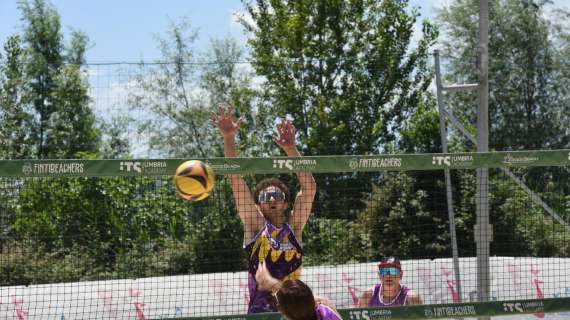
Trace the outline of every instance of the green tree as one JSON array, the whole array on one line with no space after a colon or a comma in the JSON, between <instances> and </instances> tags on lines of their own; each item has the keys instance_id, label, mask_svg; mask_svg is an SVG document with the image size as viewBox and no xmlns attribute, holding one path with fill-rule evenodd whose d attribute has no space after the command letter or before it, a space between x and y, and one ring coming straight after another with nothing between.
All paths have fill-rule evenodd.
<instances>
[{"instance_id":1,"label":"green tree","mask_svg":"<svg viewBox=\"0 0 570 320\"><path fill-rule=\"evenodd\" d=\"M304 149L303 154L311 155L336 154L359 154L376 153L385 149L382 144L394 140L394 134L407 114L414 111L431 79L426 66L427 54L437 35L435 28L428 21L423 22L422 34L414 48L412 44L413 29L419 15L414 8L410 15L407 11L408 1L374 1L370 0L352 1L260 1L245 4L253 22L241 21L252 36L249 41L252 50L253 65L257 73L266 78L265 89L275 114L281 115L290 114L295 120Z\"/></svg>"},{"instance_id":2,"label":"green tree","mask_svg":"<svg viewBox=\"0 0 570 320\"><path fill-rule=\"evenodd\" d=\"M129 97L129 105L146 111L153 116L146 117L139 126L139 131L148 131L150 136L150 148L163 152L175 157L206 157L210 155L209 146L214 143L214 135L210 134L209 111L197 88L197 81L196 58L191 46L197 37L197 32L191 29L190 24L187 19L183 19L179 22L172 23L165 38L158 37L159 46L163 59L166 63L150 67L141 63L141 72L136 78L136 86L141 90L132 92Z\"/></svg>"},{"instance_id":3,"label":"green tree","mask_svg":"<svg viewBox=\"0 0 570 320\"><path fill-rule=\"evenodd\" d=\"M254 75L248 64L242 62L245 56L244 50L235 39L229 38L212 39L210 45L204 55L204 62L201 69L200 85L207 94L207 103L210 109L215 108L221 103L225 104L231 103L236 113L244 117L238 148L242 156L260 156L265 155L272 149L273 143L270 137L270 133L267 129L269 124L274 118L270 118L268 114L257 108L256 101L259 95L258 91L253 86L252 79ZM215 156L223 156L223 145L218 137L215 146ZM220 136L215 129L212 134Z\"/></svg>"},{"instance_id":4,"label":"green tree","mask_svg":"<svg viewBox=\"0 0 570 320\"><path fill-rule=\"evenodd\" d=\"M366 242L368 247L363 248L367 255L368 259L378 260L382 255L394 255L402 257L435 257L448 256L450 252L448 226L444 223L447 219L446 211L442 209L439 204L443 202L442 194L436 196L426 191L429 187L433 187L433 183L427 186L417 182L415 177L406 173L395 173L388 176L383 184L375 187L367 203L366 209L360 217L358 225L353 232L367 235L369 241Z\"/></svg>"},{"instance_id":5,"label":"green tree","mask_svg":"<svg viewBox=\"0 0 570 320\"><path fill-rule=\"evenodd\" d=\"M559 44L569 33L559 26L564 20L552 20L546 17L545 11L549 5L549 1L534 1L531 6L527 1L513 0L491 0L489 6L490 15L489 56L489 103L490 147L499 150L532 150L549 148L567 148L570 144L570 137L567 133L567 125L570 121L570 90L568 73L562 68L563 48ZM468 61L475 61L478 38L478 23L471 18L478 15L478 0L452 1L437 14L446 35L442 41L444 54L455 57L447 64L449 77L471 82L477 82L476 66ZM476 124L476 101L472 95L454 95L450 101L458 115L462 115L467 124Z\"/></svg>"},{"instance_id":6,"label":"green tree","mask_svg":"<svg viewBox=\"0 0 570 320\"><path fill-rule=\"evenodd\" d=\"M59 15L54 7L46 0L23 0L18 3L24 24L23 36L24 62L24 79L29 88L29 100L33 108L36 123L31 127L33 140L34 150L38 158L75 158L96 153L99 145L100 134L95 127L95 120L89 105L89 98L87 94L87 83L81 70L88 41L87 36L80 32L73 32L70 45L66 47L63 42Z\"/></svg>"},{"instance_id":7,"label":"green tree","mask_svg":"<svg viewBox=\"0 0 570 320\"><path fill-rule=\"evenodd\" d=\"M252 111L256 93L251 87L251 72L238 63L244 58L245 52L233 38L213 39L209 48L203 53L193 51L192 44L198 37L197 31L193 30L188 19L184 18L176 22L172 22L166 36L157 38L164 63L150 66L141 63L141 72L136 78L136 86L140 89L130 93L129 105L143 110L152 115L139 122L139 131L149 131L151 149L166 153L173 157L202 157L221 156L223 152L217 129L211 124L210 113L218 108L218 103L231 103L237 112L245 116L247 120L244 124L244 132L255 127L255 116ZM242 147L248 144L249 136L245 133L240 141Z\"/></svg>"},{"instance_id":8,"label":"green tree","mask_svg":"<svg viewBox=\"0 0 570 320\"><path fill-rule=\"evenodd\" d=\"M439 115L435 105L435 100L431 97L427 95L426 99L419 103L415 113L410 116L405 122L402 127L401 134L398 144L398 150L405 153L438 153L442 152L441 140L439 124Z\"/></svg>"},{"instance_id":9,"label":"green tree","mask_svg":"<svg viewBox=\"0 0 570 320\"><path fill-rule=\"evenodd\" d=\"M108 121L103 121L100 123L102 135L101 156L105 159L113 159L128 158L130 154L130 144L128 138L124 135L129 129L129 125L134 121L128 116L120 116L111 119Z\"/></svg>"},{"instance_id":10,"label":"green tree","mask_svg":"<svg viewBox=\"0 0 570 320\"><path fill-rule=\"evenodd\" d=\"M8 38L4 46L6 56L5 63L0 64L0 142L0 158L5 159L18 159L29 158L32 154L32 147L30 141L30 134L29 130L32 120L31 114L27 111L26 106L25 82L23 76L23 53L21 47L21 41L19 35L15 35Z\"/></svg>"}]
</instances>

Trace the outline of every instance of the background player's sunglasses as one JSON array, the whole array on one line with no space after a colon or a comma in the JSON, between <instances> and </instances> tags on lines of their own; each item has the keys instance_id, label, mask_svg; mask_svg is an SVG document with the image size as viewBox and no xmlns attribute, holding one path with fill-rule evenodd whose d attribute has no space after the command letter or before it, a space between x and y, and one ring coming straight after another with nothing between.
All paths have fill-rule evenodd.
<instances>
[{"instance_id":1,"label":"background player's sunglasses","mask_svg":"<svg viewBox=\"0 0 570 320\"><path fill-rule=\"evenodd\" d=\"M401 270L397 268L393 267L387 267L389 268L383 267L385 268L379 268L378 272L381 277L384 277L388 275L397 276L398 276L401 274Z\"/></svg>"},{"instance_id":2,"label":"background player's sunglasses","mask_svg":"<svg viewBox=\"0 0 570 320\"><path fill-rule=\"evenodd\" d=\"M285 194L281 191L272 191L268 192L261 192L258 197L258 202L261 203L271 200L272 198L277 201L281 200L285 200Z\"/></svg>"}]
</instances>

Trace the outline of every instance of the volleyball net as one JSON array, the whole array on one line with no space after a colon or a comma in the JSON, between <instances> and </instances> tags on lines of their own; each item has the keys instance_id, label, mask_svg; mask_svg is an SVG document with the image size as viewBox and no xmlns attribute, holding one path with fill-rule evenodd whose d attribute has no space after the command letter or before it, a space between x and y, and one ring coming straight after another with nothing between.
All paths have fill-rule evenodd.
<instances>
[{"instance_id":1,"label":"volleyball net","mask_svg":"<svg viewBox=\"0 0 570 320\"><path fill-rule=\"evenodd\" d=\"M308 222L302 230L303 264L300 278L318 295L331 299L345 319L418 319L526 315L530 318L562 319L570 309L570 150L512 152L359 156L244 158L220 158L204 159L216 173L216 186L208 198L198 202L185 202L176 193L171 180L178 165L189 159L175 159L0 161L0 317L10 319L116 319L245 318L249 299L247 255L243 249L245 228L239 216L235 197L251 197L247 190L232 190L227 174L241 175L251 190L264 178L277 177L289 187L287 206L293 208L296 194L302 189L297 172L311 172L317 187ZM359 309L364 291L379 283L378 261L385 256L396 256L401 260L403 275L401 282L421 297L423 305L376 309ZM490 228L481 228L481 208L488 207ZM481 258L480 239L489 239L489 256ZM486 276L487 292L481 293L481 276ZM276 318L277 313L247 317ZM288 222L295 225L296 214ZM292 259L275 255L272 259Z\"/></svg>"}]
</instances>

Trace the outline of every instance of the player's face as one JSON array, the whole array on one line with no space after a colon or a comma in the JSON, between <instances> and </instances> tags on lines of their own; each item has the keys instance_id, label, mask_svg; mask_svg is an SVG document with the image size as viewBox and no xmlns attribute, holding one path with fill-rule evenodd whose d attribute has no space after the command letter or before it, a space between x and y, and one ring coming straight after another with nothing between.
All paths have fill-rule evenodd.
<instances>
[{"instance_id":1,"label":"player's face","mask_svg":"<svg viewBox=\"0 0 570 320\"><path fill-rule=\"evenodd\" d=\"M378 270L381 283L386 286L397 285L399 285L402 277L402 273L400 269L395 267L383 267Z\"/></svg>"},{"instance_id":2,"label":"player's face","mask_svg":"<svg viewBox=\"0 0 570 320\"><path fill-rule=\"evenodd\" d=\"M260 208L265 217L270 220L282 219L283 217L284 211L287 207L287 203L285 200L285 195L283 191L278 188L274 186L269 186L261 191L259 194L258 200Z\"/></svg>"}]
</instances>

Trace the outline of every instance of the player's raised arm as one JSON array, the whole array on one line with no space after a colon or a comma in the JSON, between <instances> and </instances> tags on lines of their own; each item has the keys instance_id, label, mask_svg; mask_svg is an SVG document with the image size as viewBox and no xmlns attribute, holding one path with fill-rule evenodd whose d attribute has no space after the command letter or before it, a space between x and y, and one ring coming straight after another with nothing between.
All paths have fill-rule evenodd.
<instances>
[{"instance_id":1,"label":"player's raised arm","mask_svg":"<svg viewBox=\"0 0 570 320\"><path fill-rule=\"evenodd\" d=\"M296 172L300 183L300 190L297 195L294 204L290 222L299 241L302 242L302 231L310 215L315 195L316 195L316 182L311 172ZM301 156L296 146L295 137L296 133L296 129L292 123L285 119L283 119L277 126L277 133L273 138L274 142L290 157Z\"/></svg>"},{"instance_id":2,"label":"player's raised arm","mask_svg":"<svg viewBox=\"0 0 570 320\"><path fill-rule=\"evenodd\" d=\"M264 219L254 201L250 190L247 184L241 175L237 174L229 174L233 193L239 215L244 225L244 243L248 242L254 235L254 233L264 224ZM229 104L225 109L223 105L220 105L219 114L212 112L211 116L212 120L222 135L224 140L224 153L225 157L237 157L235 139L236 135L239 130L242 120L241 116L236 122L232 118L232 108Z\"/></svg>"}]
</instances>

